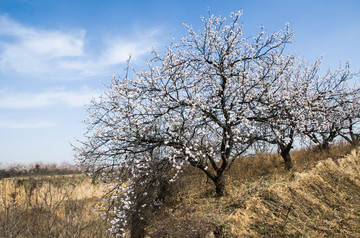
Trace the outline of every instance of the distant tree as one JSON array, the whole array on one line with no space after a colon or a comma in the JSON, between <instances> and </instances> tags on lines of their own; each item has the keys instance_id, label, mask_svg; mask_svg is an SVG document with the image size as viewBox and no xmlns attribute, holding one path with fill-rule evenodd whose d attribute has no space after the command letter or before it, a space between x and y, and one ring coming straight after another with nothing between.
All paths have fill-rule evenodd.
<instances>
[{"instance_id":1,"label":"distant tree","mask_svg":"<svg viewBox=\"0 0 360 238\"><path fill-rule=\"evenodd\" d=\"M267 70L263 77L268 78L268 84L261 91L261 97L259 97L251 103L250 112L247 118L258 128L256 136L256 141L262 141L277 146L280 154L284 160L286 169L291 169L293 165L290 154L291 149L293 148L296 137L299 135L299 130L303 125L305 116L308 109L304 104L304 100L306 97L306 92L310 81L311 81L315 75L311 74L316 66L308 67L304 61L301 61L294 55L284 58L285 66L276 71L272 70Z\"/></svg>"},{"instance_id":2,"label":"distant tree","mask_svg":"<svg viewBox=\"0 0 360 238\"><path fill-rule=\"evenodd\" d=\"M264 141L274 145L278 146L280 154L283 158L287 169L291 169L293 165L291 159L290 152L294 145L295 140L300 137L305 136L318 145L320 149L327 149L329 145L345 128L349 119L356 118L355 110L351 109L355 104L348 99L350 95L356 95L357 90L351 90L347 85L347 81L353 77L348 65L344 68L340 68L334 72L329 71L321 77L319 72L322 59L318 59L314 64L310 65L294 56L288 59L287 67L275 75L267 76L272 79L271 84L264 88L262 96L259 100L253 102L250 116L248 119L253 121L259 129L256 137L258 141Z\"/></svg>"},{"instance_id":3,"label":"distant tree","mask_svg":"<svg viewBox=\"0 0 360 238\"><path fill-rule=\"evenodd\" d=\"M346 138L349 134L349 142L356 139L354 132L354 126L357 122L359 117L359 111L357 110L359 107L359 89L355 87L348 87L348 80L352 78L355 74L350 72L349 64L347 63L344 68L340 68L333 72L332 73L329 69L324 76L315 78L311 81L308 89L309 93L307 96L306 105L308 109L306 113L305 122L303 127L301 133L310 139L314 144L318 146L320 150L327 150L336 137L342 136Z\"/></svg>"},{"instance_id":4,"label":"distant tree","mask_svg":"<svg viewBox=\"0 0 360 238\"><path fill-rule=\"evenodd\" d=\"M355 88L347 93L347 97L342 97L343 104L342 102L343 116L343 124L342 129L339 134L344 139L353 146L360 146L360 88Z\"/></svg>"},{"instance_id":5,"label":"distant tree","mask_svg":"<svg viewBox=\"0 0 360 238\"><path fill-rule=\"evenodd\" d=\"M348 118L345 123L345 127L339 133L342 138L346 141L353 146L357 146L360 145L360 131L359 127L360 125L360 121L359 117L355 118Z\"/></svg>"}]
</instances>

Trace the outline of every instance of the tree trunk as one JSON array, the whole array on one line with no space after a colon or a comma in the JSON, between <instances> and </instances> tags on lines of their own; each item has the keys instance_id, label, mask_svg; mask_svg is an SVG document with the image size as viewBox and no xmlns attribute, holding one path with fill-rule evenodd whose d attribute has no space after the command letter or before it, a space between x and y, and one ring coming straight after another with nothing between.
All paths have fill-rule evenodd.
<instances>
[{"instance_id":1,"label":"tree trunk","mask_svg":"<svg viewBox=\"0 0 360 238\"><path fill-rule=\"evenodd\" d=\"M321 152L329 150L329 142L328 141L324 141L323 143L319 145L319 148Z\"/></svg>"},{"instance_id":2,"label":"tree trunk","mask_svg":"<svg viewBox=\"0 0 360 238\"><path fill-rule=\"evenodd\" d=\"M225 191L226 184L225 181L224 176L219 176L221 177L217 177L214 181L214 182L216 189L216 197L220 197L224 196L226 192Z\"/></svg>"},{"instance_id":3,"label":"tree trunk","mask_svg":"<svg viewBox=\"0 0 360 238\"><path fill-rule=\"evenodd\" d=\"M289 150L283 150L285 151L281 151L281 155L284 160L285 164L285 168L288 170L292 169L293 168L293 164L291 159L290 152Z\"/></svg>"},{"instance_id":4,"label":"tree trunk","mask_svg":"<svg viewBox=\"0 0 360 238\"><path fill-rule=\"evenodd\" d=\"M288 170L292 169L293 168L293 164L291 159L290 152L293 147L292 146L293 142L293 138L291 136L290 141L290 142L286 144L284 143L280 143L278 144L281 152L281 155L284 160L285 164L285 168ZM292 133L293 135L293 130Z\"/></svg>"},{"instance_id":5,"label":"tree trunk","mask_svg":"<svg viewBox=\"0 0 360 238\"><path fill-rule=\"evenodd\" d=\"M131 224L131 238L141 238L145 237L145 229L146 223L142 218L141 220L138 214L133 214Z\"/></svg>"}]
</instances>

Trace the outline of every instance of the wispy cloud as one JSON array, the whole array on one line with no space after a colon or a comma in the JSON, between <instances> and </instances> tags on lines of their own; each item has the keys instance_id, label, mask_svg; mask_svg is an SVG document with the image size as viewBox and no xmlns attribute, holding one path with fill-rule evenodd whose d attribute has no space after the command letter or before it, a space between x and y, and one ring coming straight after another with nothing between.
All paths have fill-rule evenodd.
<instances>
[{"instance_id":1,"label":"wispy cloud","mask_svg":"<svg viewBox=\"0 0 360 238\"><path fill-rule=\"evenodd\" d=\"M135 33L132 39L128 39L121 37L112 37L106 40L106 45L107 47L103 50L101 55L99 59L100 62L105 62L105 64L116 64L120 62L125 62L129 57L130 54L135 61L137 57L145 54L149 52L152 48L157 46L158 44L155 39L160 33L159 29L154 29Z\"/></svg>"},{"instance_id":2,"label":"wispy cloud","mask_svg":"<svg viewBox=\"0 0 360 238\"><path fill-rule=\"evenodd\" d=\"M24 74L45 75L56 70L58 63L65 60L68 58L80 57L84 56L84 43L85 31L83 30L69 33L58 31L47 31L23 26L7 17L2 16L0 19L0 69L2 73L12 72L16 72Z\"/></svg>"},{"instance_id":3,"label":"wispy cloud","mask_svg":"<svg viewBox=\"0 0 360 238\"><path fill-rule=\"evenodd\" d=\"M69 116L70 108L81 107L89 103L91 98L96 98L101 92L94 86L93 81L86 83L87 87L81 87L81 82L71 81L79 79L100 79L122 69L118 67L127 60L129 56L135 61L148 52L157 44L157 37L161 34L158 30L150 29L141 31L137 29L125 35L117 34L102 36L94 44L85 29L60 30L56 29L42 29L22 24L8 17L0 15L0 114L6 117L0 119L0 129L29 129L50 128L60 126L64 115ZM55 118L59 125L38 115L40 111L46 115ZM53 79L60 81L45 82ZM34 80L38 81L34 84L30 84ZM20 84L26 80L25 86ZM55 87L58 83L62 87ZM19 120L12 120L8 118L15 118ZM73 120L79 121L80 117Z\"/></svg>"},{"instance_id":4,"label":"wispy cloud","mask_svg":"<svg viewBox=\"0 0 360 238\"><path fill-rule=\"evenodd\" d=\"M89 102L91 98L99 96L99 91L84 88L84 89L77 91L69 91L54 89L38 93L31 93L13 92L6 90L1 90L0 101L0 109L17 109L34 108L52 106L56 104L61 104L68 107L78 107L83 106Z\"/></svg>"},{"instance_id":5,"label":"wispy cloud","mask_svg":"<svg viewBox=\"0 0 360 238\"><path fill-rule=\"evenodd\" d=\"M68 80L83 78L87 76L99 76L108 71L111 66L125 62L130 54L136 58L150 51L153 46L156 46L156 36L159 32L156 30L149 30L141 34L134 33L132 38L116 35L112 36L105 40L101 43L99 53L95 56L93 52L90 52L91 46L84 29L69 31L68 32L57 30L46 30L25 26L17 22L6 16L0 16L0 71L4 75L16 72L17 73L44 79L50 79L54 78Z\"/></svg>"}]
</instances>

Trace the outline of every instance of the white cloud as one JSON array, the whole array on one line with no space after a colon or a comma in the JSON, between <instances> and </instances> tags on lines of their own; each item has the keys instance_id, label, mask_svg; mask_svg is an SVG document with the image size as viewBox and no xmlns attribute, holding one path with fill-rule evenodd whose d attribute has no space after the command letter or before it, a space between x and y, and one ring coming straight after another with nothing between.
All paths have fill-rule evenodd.
<instances>
[{"instance_id":1,"label":"white cloud","mask_svg":"<svg viewBox=\"0 0 360 238\"><path fill-rule=\"evenodd\" d=\"M54 89L39 93L23 93L19 92L15 93L4 90L0 90L1 94L0 99L0 109L16 109L33 108L51 106L57 104L61 104L70 107L79 107L83 106L89 102L91 98L96 97L100 94L98 91L87 89L86 88L78 91L74 91L56 90Z\"/></svg>"},{"instance_id":2,"label":"white cloud","mask_svg":"<svg viewBox=\"0 0 360 238\"><path fill-rule=\"evenodd\" d=\"M64 57L80 57L84 55L84 43L85 31L81 30L74 33L67 33L59 31L48 31L31 28L27 28L16 22L6 17L0 17L0 68L2 72L14 71L26 74L45 74L55 69L57 61L62 61Z\"/></svg>"},{"instance_id":3,"label":"white cloud","mask_svg":"<svg viewBox=\"0 0 360 238\"><path fill-rule=\"evenodd\" d=\"M131 40L118 37L113 37L107 40L106 43L107 47L103 52L100 58L100 62L106 62L106 64L116 64L120 62L125 62L131 54L132 59L136 61L136 57L143 55L150 52L153 47L157 46L158 43L155 41L155 37L159 34L159 30L157 29L147 31L142 31L141 33L137 32L133 38L136 38Z\"/></svg>"},{"instance_id":4,"label":"white cloud","mask_svg":"<svg viewBox=\"0 0 360 238\"><path fill-rule=\"evenodd\" d=\"M0 121L0 128L11 129L34 129L45 128L49 128L56 127L57 124L52 122L16 122L4 121Z\"/></svg>"},{"instance_id":5,"label":"white cloud","mask_svg":"<svg viewBox=\"0 0 360 238\"><path fill-rule=\"evenodd\" d=\"M0 16L0 71L4 75L15 73L22 75L30 76L43 79L52 79L52 78L69 80L83 78L89 76L100 76L107 72L111 71L110 67L125 62L130 54L135 58L149 52L156 43L155 38L159 32L155 30L140 34L134 34L134 37L129 38L114 35L100 43L99 55L94 55L94 52L87 52L93 48L91 42L86 39L86 30L76 30L68 32L57 30L44 30L25 26L5 16ZM94 47L99 49L99 46Z\"/></svg>"}]
</instances>

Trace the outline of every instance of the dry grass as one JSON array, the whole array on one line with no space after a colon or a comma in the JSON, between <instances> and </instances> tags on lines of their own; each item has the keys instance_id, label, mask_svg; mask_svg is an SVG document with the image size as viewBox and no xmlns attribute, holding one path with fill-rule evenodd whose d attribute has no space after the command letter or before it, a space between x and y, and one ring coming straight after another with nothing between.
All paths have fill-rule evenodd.
<instances>
[{"instance_id":1,"label":"dry grass","mask_svg":"<svg viewBox=\"0 0 360 238\"><path fill-rule=\"evenodd\" d=\"M102 221L98 219L98 214L91 209L91 206L95 206L99 201L99 195L101 195L101 190L99 186L90 185L89 181L86 177L79 175L55 175L51 176L31 176L25 177L7 178L0 180L0 237L80 237L106 237L106 224Z\"/></svg>"},{"instance_id":2,"label":"dry grass","mask_svg":"<svg viewBox=\"0 0 360 238\"><path fill-rule=\"evenodd\" d=\"M149 218L150 222L146 230L149 237L298 237L360 237L360 150L352 151L348 145L336 145L325 153L315 150L298 150L293 152L294 169L290 172L284 169L283 161L278 155L261 153L237 160L227 178L227 195L216 199L213 184L197 169L189 168L181 179L177 183L171 196L167 197L161 210ZM100 187L90 184L89 178L79 175L33 176L10 178L0 180L0 237L108 237L106 230L108 225L98 218L98 214L90 208L99 204Z\"/></svg>"},{"instance_id":3,"label":"dry grass","mask_svg":"<svg viewBox=\"0 0 360 238\"><path fill-rule=\"evenodd\" d=\"M180 185L183 190L168 198L162 211L154 217L153 222L148 226L147 230L150 237L295 237L360 237L360 150L354 150L346 157L342 158L341 156L350 152L351 148L346 145L339 145L334 147L325 154L315 150L302 150L296 151L292 154L295 166L291 172L284 170L282 159L273 154L260 154L237 161L227 179L228 183L227 196L220 198L215 198L213 185L200 173L195 170L190 170L182 180Z\"/></svg>"}]
</instances>

